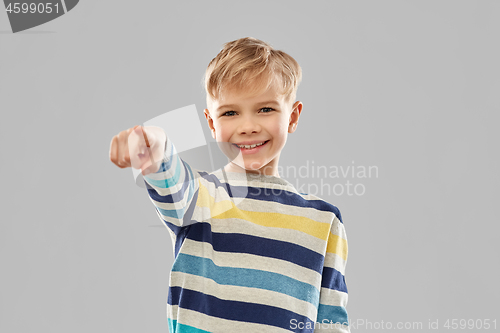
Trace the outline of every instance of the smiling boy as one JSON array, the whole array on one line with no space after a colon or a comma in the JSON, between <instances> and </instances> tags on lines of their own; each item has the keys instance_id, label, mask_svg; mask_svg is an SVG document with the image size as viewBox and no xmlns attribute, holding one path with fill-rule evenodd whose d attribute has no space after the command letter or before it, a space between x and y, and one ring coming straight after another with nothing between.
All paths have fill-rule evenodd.
<instances>
[{"instance_id":1,"label":"smiling boy","mask_svg":"<svg viewBox=\"0 0 500 333\"><path fill-rule=\"evenodd\" d=\"M229 161L225 167L210 173L194 169L177 155L174 145L161 128L136 126L121 132L111 140L110 159L121 168L132 166L142 170L149 195L161 220L170 232L174 246L175 260L171 271L167 310L169 331L177 333L190 332L349 332L347 311L347 290L344 278L347 255L347 239L339 209L312 194L299 193L292 184L278 175L279 158L289 133L296 131L303 104L295 100L297 88L301 80L301 69L297 62L284 52L272 48L269 44L253 38L243 38L228 43L210 63L205 74L205 86L207 93L207 107L204 112L210 131Z\"/></svg>"},{"instance_id":2,"label":"smiling boy","mask_svg":"<svg viewBox=\"0 0 500 333\"><path fill-rule=\"evenodd\" d=\"M279 177L277 168L281 151L285 146L287 134L295 131L303 105L299 100L292 105L290 100L294 96L286 96L284 92L278 91L279 84L276 83L276 76L270 76L266 78L261 78L262 82L256 84L263 92L245 93L244 88L234 89L227 89L221 97L208 94L207 99L208 108L203 111L213 136L219 143L226 156L230 157L230 162L224 169L229 172L245 172ZM254 149L252 145L256 145Z\"/></svg>"}]
</instances>

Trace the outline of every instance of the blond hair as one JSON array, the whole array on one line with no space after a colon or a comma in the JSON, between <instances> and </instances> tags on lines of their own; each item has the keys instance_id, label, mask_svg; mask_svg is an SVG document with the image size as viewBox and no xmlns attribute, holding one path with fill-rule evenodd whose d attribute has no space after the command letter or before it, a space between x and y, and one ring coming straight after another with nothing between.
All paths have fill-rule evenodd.
<instances>
[{"instance_id":1,"label":"blond hair","mask_svg":"<svg viewBox=\"0 0 500 333\"><path fill-rule=\"evenodd\" d=\"M272 84L277 84L278 88L278 93L286 97L287 102L295 99L298 86L302 78L302 73L301 68L294 58L282 51L274 49L270 44L252 37L247 37L225 43L222 49L214 59L212 59L207 68L204 78L204 84L207 95L207 104L209 97L215 99L219 99L223 93L223 90L229 88L243 89L250 94L256 94L262 91L266 91Z\"/></svg>"}]
</instances>

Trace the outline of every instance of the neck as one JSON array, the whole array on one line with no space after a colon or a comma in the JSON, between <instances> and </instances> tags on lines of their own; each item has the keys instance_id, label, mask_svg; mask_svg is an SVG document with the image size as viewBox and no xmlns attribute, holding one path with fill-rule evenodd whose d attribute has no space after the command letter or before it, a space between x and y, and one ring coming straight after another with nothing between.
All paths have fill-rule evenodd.
<instances>
[{"instance_id":1,"label":"neck","mask_svg":"<svg viewBox=\"0 0 500 333\"><path fill-rule=\"evenodd\" d=\"M276 168L270 165L266 165L266 166L256 170L247 170L232 162L230 162L224 167L224 171L228 172L232 172L243 173L259 175L272 176L279 178L280 178L279 174Z\"/></svg>"}]
</instances>

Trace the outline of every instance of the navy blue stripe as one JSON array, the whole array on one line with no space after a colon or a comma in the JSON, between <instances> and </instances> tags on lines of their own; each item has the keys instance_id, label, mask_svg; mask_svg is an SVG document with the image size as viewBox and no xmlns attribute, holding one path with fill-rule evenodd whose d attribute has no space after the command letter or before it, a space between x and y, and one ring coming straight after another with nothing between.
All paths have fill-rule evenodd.
<instances>
[{"instance_id":1,"label":"navy blue stripe","mask_svg":"<svg viewBox=\"0 0 500 333\"><path fill-rule=\"evenodd\" d=\"M209 295L196 291L179 287L169 287L168 305L177 305L181 308L192 310L211 316L225 319L253 323L264 324L281 328L291 330L291 320L303 323L307 326L313 327L314 323L311 319L288 310L268 305L220 299L214 296ZM305 330L301 332L313 332L313 330Z\"/></svg>"},{"instance_id":2,"label":"navy blue stripe","mask_svg":"<svg viewBox=\"0 0 500 333\"><path fill-rule=\"evenodd\" d=\"M227 193L228 193L230 197L233 197L234 186L230 186L228 183L222 182L214 175L208 173L203 171L199 171L200 176L215 185L216 189L220 187L224 188ZM246 188L242 187L238 187L236 190L235 196L238 197L245 197L245 195L248 191Z\"/></svg>"},{"instance_id":3,"label":"navy blue stripe","mask_svg":"<svg viewBox=\"0 0 500 333\"><path fill-rule=\"evenodd\" d=\"M329 289L341 291L347 293L347 287L346 285L344 276L338 271L332 268L324 266L326 267L323 268L322 281L321 287L327 288Z\"/></svg>"},{"instance_id":4,"label":"navy blue stripe","mask_svg":"<svg viewBox=\"0 0 500 333\"><path fill-rule=\"evenodd\" d=\"M176 240L175 245L174 256L176 259L178 255L181 247L191 227L191 225L188 225L188 226L180 228L180 230L177 234L176 232Z\"/></svg>"},{"instance_id":5,"label":"navy blue stripe","mask_svg":"<svg viewBox=\"0 0 500 333\"><path fill-rule=\"evenodd\" d=\"M293 192L287 191L280 189L274 189L274 195L272 189L248 186L235 186L220 182L218 178L206 172L200 172L201 176L208 181L214 183L216 187L224 187L230 196L230 197L251 198L251 199L267 201L278 202L285 205L289 205L312 208L322 211L326 211L331 212L336 215L342 224L342 221L339 209L335 206L323 200L306 200L300 195Z\"/></svg>"},{"instance_id":6,"label":"navy blue stripe","mask_svg":"<svg viewBox=\"0 0 500 333\"><path fill-rule=\"evenodd\" d=\"M197 241L210 243L215 251L223 252L244 253L285 260L315 271L321 274L324 260L322 255L309 249L293 243L238 233L219 233L211 231L211 225L205 222L201 222L192 225L187 238Z\"/></svg>"},{"instance_id":7,"label":"navy blue stripe","mask_svg":"<svg viewBox=\"0 0 500 333\"><path fill-rule=\"evenodd\" d=\"M336 209L336 213L335 214L341 223L343 224L343 222L340 210L335 206L332 206Z\"/></svg>"},{"instance_id":8,"label":"navy blue stripe","mask_svg":"<svg viewBox=\"0 0 500 333\"><path fill-rule=\"evenodd\" d=\"M183 218L184 226L181 227L163 219L157 207L155 207L157 212L159 216L170 230L176 235L175 248L175 256L176 258L184 241L189 231L189 228L192 223L197 223L197 221L191 219L195 206L196 208L196 203L199 191L197 190L191 202L191 204Z\"/></svg>"},{"instance_id":9,"label":"navy blue stripe","mask_svg":"<svg viewBox=\"0 0 500 333\"><path fill-rule=\"evenodd\" d=\"M181 227L176 234L176 240L175 249L174 253L176 258L184 241L186 237L189 232L190 228L193 223L197 223L197 221L191 219L195 208L199 192L199 188L195 193L191 202L190 206L186 212L183 218L183 222L185 226Z\"/></svg>"},{"instance_id":10,"label":"navy blue stripe","mask_svg":"<svg viewBox=\"0 0 500 333\"><path fill-rule=\"evenodd\" d=\"M191 220L194 210L196 206L197 198L198 200L199 189L198 189L193 196L190 205L186 211L183 217L183 221L184 225L188 225L196 222L197 221ZM180 231L180 227L170 222L163 219L162 215L158 207L155 204L155 208L158 214L158 215L169 228L177 235Z\"/></svg>"}]
</instances>

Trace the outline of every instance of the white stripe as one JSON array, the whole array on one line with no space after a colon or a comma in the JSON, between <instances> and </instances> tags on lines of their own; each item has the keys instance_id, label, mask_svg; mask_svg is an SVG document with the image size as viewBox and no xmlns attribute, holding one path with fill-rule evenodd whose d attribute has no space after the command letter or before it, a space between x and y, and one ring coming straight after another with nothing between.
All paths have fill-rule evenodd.
<instances>
[{"instance_id":1,"label":"white stripe","mask_svg":"<svg viewBox=\"0 0 500 333\"><path fill-rule=\"evenodd\" d=\"M282 204L278 202L260 200L247 198L247 200L245 200L240 204L238 206L239 209L246 210L262 212L267 212L278 213L288 215L292 215L306 218L322 223L329 223L335 218L335 214L331 212L318 210L314 208L308 207L303 207L291 205Z\"/></svg>"},{"instance_id":2,"label":"white stripe","mask_svg":"<svg viewBox=\"0 0 500 333\"><path fill-rule=\"evenodd\" d=\"M345 272L346 262L343 258L336 254L327 252L329 253L326 253L324 262L324 266L328 267L333 268L338 271L343 275L345 275Z\"/></svg>"},{"instance_id":3,"label":"white stripe","mask_svg":"<svg viewBox=\"0 0 500 333\"><path fill-rule=\"evenodd\" d=\"M348 300L348 294L344 292L327 288L321 288L320 297L320 303L322 304L334 306L341 306L346 307Z\"/></svg>"},{"instance_id":4,"label":"white stripe","mask_svg":"<svg viewBox=\"0 0 500 333\"><path fill-rule=\"evenodd\" d=\"M332 223L331 229L330 231L331 233L340 237L344 239L345 240L347 240L346 233L344 226L337 217L335 217Z\"/></svg>"}]
</instances>

